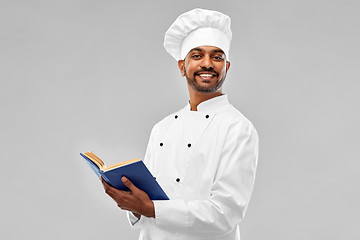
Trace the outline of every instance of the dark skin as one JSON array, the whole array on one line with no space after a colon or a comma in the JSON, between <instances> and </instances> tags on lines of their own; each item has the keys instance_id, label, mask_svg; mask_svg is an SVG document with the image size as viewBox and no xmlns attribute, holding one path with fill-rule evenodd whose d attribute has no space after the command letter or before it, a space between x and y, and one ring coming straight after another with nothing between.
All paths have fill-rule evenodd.
<instances>
[{"instance_id":1,"label":"dark skin","mask_svg":"<svg viewBox=\"0 0 360 240\"><path fill-rule=\"evenodd\" d=\"M191 111L197 111L197 106L202 102L218 96L222 95L222 84L225 80L226 74L230 67L230 62L226 61L226 57L223 51L219 48L211 46L202 46L191 49L184 60L178 60L178 66L182 75L186 77L188 83L188 87L190 99Z\"/></svg>"},{"instance_id":2,"label":"dark skin","mask_svg":"<svg viewBox=\"0 0 360 240\"><path fill-rule=\"evenodd\" d=\"M122 177L122 181L130 190L129 192L116 189L111 186L102 178L101 179L104 188L106 193L113 199L122 210L132 211L134 215L138 218L142 215L148 217L155 217L154 205L147 194L143 191L139 189L129 180L125 177Z\"/></svg>"},{"instance_id":3,"label":"dark skin","mask_svg":"<svg viewBox=\"0 0 360 240\"><path fill-rule=\"evenodd\" d=\"M182 75L186 77L188 83L188 87L190 98L191 111L197 111L197 106L202 102L215 97L222 95L222 84L225 80L226 74L230 66L230 62L226 61L226 57L223 51L217 47L209 46L203 46L192 49L184 59L178 61L178 66ZM145 192L139 189L133 184L126 177L122 177L122 182L131 190L128 192L119 190L112 187L101 178L102 183L106 193L114 200L121 209L131 211L138 219L142 216L155 218L155 211L153 202Z\"/></svg>"}]
</instances>

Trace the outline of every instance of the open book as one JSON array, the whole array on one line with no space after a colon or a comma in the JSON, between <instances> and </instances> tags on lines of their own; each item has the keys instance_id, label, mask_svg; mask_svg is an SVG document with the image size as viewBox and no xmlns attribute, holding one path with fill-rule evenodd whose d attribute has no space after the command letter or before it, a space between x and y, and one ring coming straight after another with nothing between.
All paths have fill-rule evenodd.
<instances>
[{"instance_id":1,"label":"open book","mask_svg":"<svg viewBox=\"0 0 360 240\"><path fill-rule=\"evenodd\" d=\"M87 152L83 154L81 152L80 155L85 159L88 164L99 178L102 177L109 184L115 188L125 191L129 191L129 189L122 183L121 178L124 176L128 178L134 185L148 194L151 200L170 200L145 165L142 160L138 159L134 159L106 166L103 161L92 152Z\"/></svg>"}]
</instances>

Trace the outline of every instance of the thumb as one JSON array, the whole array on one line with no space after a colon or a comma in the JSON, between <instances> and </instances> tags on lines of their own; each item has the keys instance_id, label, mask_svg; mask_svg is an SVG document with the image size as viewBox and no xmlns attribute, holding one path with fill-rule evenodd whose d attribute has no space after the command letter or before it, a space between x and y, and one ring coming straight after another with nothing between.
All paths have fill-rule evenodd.
<instances>
[{"instance_id":1,"label":"thumb","mask_svg":"<svg viewBox=\"0 0 360 240\"><path fill-rule=\"evenodd\" d=\"M129 179L124 176L121 178L121 179L125 186L129 188L132 192L137 191L138 189Z\"/></svg>"}]
</instances>

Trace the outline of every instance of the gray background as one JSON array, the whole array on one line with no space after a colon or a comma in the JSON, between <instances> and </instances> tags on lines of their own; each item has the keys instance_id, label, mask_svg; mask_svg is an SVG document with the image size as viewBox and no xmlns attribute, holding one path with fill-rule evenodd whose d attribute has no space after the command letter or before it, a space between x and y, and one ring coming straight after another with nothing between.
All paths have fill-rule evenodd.
<instances>
[{"instance_id":1,"label":"gray background","mask_svg":"<svg viewBox=\"0 0 360 240\"><path fill-rule=\"evenodd\" d=\"M0 232L3 239L136 239L139 233L130 229L125 216L112 200L105 194L99 181L78 154L92 149L109 164L133 158L143 158L151 128L160 119L184 106L188 99L187 87L177 68L176 61L170 57L162 47L164 33L178 15L195 7L201 7L221 11L231 16L233 35L231 54L231 67L224 88L231 103L246 115L258 129L261 141L260 157L256 183L246 217L241 225L242 239L251 240L274 239L360 239L359 226L360 179L359 172L359 109L360 3L356 0L310 0L174 1L99 1L8 1L0 0L0 7L0 123L1 177Z\"/></svg>"}]
</instances>

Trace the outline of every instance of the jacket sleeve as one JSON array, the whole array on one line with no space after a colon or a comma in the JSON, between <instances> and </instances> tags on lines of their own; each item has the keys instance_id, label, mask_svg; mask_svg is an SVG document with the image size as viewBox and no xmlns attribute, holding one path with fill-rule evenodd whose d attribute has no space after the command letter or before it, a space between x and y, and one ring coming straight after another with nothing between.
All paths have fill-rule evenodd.
<instances>
[{"instance_id":1,"label":"jacket sleeve","mask_svg":"<svg viewBox=\"0 0 360 240\"><path fill-rule=\"evenodd\" d=\"M150 169L149 166L150 162L149 160L151 157L153 153L153 149L154 135L156 125L155 125L152 130L151 132L149 141L147 147L144 159L143 161L146 166ZM146 217L142 216L141 215L140 219L138 218L129 211L127 211L127 217L130 224L132 228L137 229L135 228L139 228L143 226L145 221L146 221Z\"/></svg>"},{"instance_id":2,"label":"jacket sleeve","mask_svg":"<svg viewBox=\"0 0 360 240\"><path fill-rule=\"evenodd\" d=\"M245 213L252 191L254 183L258 157L259 142L257 132L251 123L240 123L230 127L228 132L227 137L221 152L221 156L209 198L205 200L198 200L186 201L182 199L163 201L154 201L155 209L155 217L154 221L156 225L167 230L192 233L190 232L196 232L199 237L213 236L213 237L222 235L232 230L244 217Z\"/></svg>"}]
</instances>

